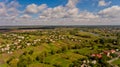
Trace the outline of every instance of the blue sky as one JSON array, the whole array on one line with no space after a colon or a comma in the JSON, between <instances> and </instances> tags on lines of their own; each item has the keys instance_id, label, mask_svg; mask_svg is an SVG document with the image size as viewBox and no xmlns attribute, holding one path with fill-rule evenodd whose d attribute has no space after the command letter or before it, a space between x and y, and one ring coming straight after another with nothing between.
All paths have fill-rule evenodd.
<instances>
[{"instance_id":1,"label":"blue sky","mask_svg":"<svg viewBox=\"0 0 120 67\"><path fill-rule=\"evenodd\" d=\"M112 25L112 24L116 25L120 24L120 0L0 0L0 22L1 25L10 24L14 25L18 24L21 25L27 24L25 25L36 24L34 25L41 24L45 25L43 24L58 25L56 24L63 25L59 22L64 22L65 25L72 25L77 24L81 25L81 24L85 25L94 24L94 25L101 24L101 25L108 24ZM10 20L8 23L5 19ZM34 21L38 23L35 23L33 21L34 19ZM46 23L41 23L44 21ZM5 20L1 20L1 19L5 18L3 19ZM69 20L69 21L66 20L70 19ZM53 22L55 23L50 23ZM32 18L33 20L31 20ZM58 20L55 20L56 19ZM69 22L71 23L68 23Z\"/></svg>"},{"instance_id":2,"label":"blue sky","mask_svg":"<svg viewBox=\"0 0 120 67\"><path fill-rule=\"evenodd\" d=\"M88 11L92 11L93 12L97 10L100 10L113 5L120 5L120 0L105 0L105 2L109 2L110 1L112 2L109 6L100 7L98 5L99 0L79 0L78 4L77 4L77 7L82 10L88 10ZM67 4L68 0L17 0L21 6L22 6L19 8L20 10L24 10L28 4L29 5L29 4L33 4L33 3L37 5L41 5L41 4L47 4L48 7L56 7L56 6L62 5L65 6ZM8 2L11 2L12 0ZM2 0L1 0L2 1ZM4 0L3 1L4 1Z\"/></svg>"},{"instance_id":3,"label":"blue sky","mask_svg":"<svg viewBox=\"0 0 120 67\"><path fill-rule=\"evenodd\" d=\"M42 1L38 0L18 0L18 2L22 5L20 9L20 10L24 10L25 9L27 5L32 4L33 4L33 3L37 5L46 4L50 7L54 7L60 5L65 5L67 2L67 0L66 1L58 0L40 0Z\"/></svg>"},{"instance_id":4,"label":"blue sky","mask_svg":"<svg viewBox=\"0 0 120 67\"><path fill-rule=\"evenodd\" d=\"M79 0L79 1L77 5L78 8L82 10L86 10L94 12L94 11L103 9L110 6L115 5L120 5L120 0L105 0L105 2L107 2L111 1L112 2L109 6L99 7L98 4L99 0ZM18 1L21 6L19 9L20 10L24 10L25 9L27 5L33 4L33 3L37 5L46 4L47 4L48 7L55 7L61 5L65 6L68 2L68 0L17 0L17 3ZM14 0L9 0L9 2L13 1ZM4 2L4 0L1 0L1 2Z\"/></svg>"}]
</instances>

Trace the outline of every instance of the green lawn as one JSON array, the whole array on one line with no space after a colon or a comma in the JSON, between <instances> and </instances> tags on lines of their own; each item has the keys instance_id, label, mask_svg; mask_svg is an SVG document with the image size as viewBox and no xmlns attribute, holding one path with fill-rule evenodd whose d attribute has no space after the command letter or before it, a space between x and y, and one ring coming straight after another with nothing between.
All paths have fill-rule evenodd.
<instances>
[{"instance_id":1,"label":"green lawn","mask_svg":"<svg viewBox=\"0 0 120 67\"><path fill-rule=\"evenodd\" d=\"M59 54L55 54L57 55L54 55L46 57L44 61L53 65L55 64L60 65L62 65L62 67L68 67L68 66L70 62L71 61L64 59L66 58L62 58Z\"/></svg>"},{"instance_id":2,"label":"green lawn","mask_svg":"<svg viewBox=\"0 0 120 67\"><path fill-rule=\"evenodd\" d=\"M62 53L49 56L45 58L44 62L49 63L53 65L55 64L60 65L62 65L62 67L69 67L69 66L71 62L76 60L80 58L85 58L85 56L78 54L77 54L70 52L64 52L66 53Z\"/></svg>"},{"instance_id":3,"label":"green lawn","mask_svg":"<svg viewBox=\"0 0 120 67\"><path fill-rule=\"evenodd\" d=\"M54 67L54 66L46 64L38 63L34 63L32 64L31 64L27 67Z\"/></svg>"},{"instance_id":4,"label":"green lawn","mask_svg":"<svg viewBox=\"0 0 120 67\"><path fill-rule=\"evenodd\" d=\"M0 67L8 67L8 65L6 64L0 64Z\"/></svg>"},{"instance_id":5,"label":"green lawn","mask_svg":"<svg viewBox=\"0 0 120 67\"><path fill-rule=\"evenodd\" d=\"M82 55L88 55L94 53L96 53L96 50L92 50L89 48L83 48L79 49L70 50L73 52L77 52Z\"/></svg>"},{"instance_id":6,"label":"green lawn","mask_svg":"<svg viewBox=\"0 0 120 67\"><path fill-rule=\"evenodd\" d=\"M116 65L120 65L120 57L119 59L112 62L112 63Z\"/></svg>"}]
</instances>

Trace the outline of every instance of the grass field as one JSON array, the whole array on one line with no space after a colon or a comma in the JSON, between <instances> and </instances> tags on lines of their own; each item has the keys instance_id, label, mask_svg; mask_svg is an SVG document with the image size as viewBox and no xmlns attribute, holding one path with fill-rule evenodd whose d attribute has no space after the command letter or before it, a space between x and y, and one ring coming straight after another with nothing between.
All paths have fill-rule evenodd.
<instances>
[{"instance_id":1,"label":"grass field","mask_svg":"<svg viewBox=\"0 0 120 67\"><path fill-rule=\"evenodd\" d=\"M116 65L120 65L120 57L119 59L112 62L112 63Z\"/></svg>"}]
</instances>

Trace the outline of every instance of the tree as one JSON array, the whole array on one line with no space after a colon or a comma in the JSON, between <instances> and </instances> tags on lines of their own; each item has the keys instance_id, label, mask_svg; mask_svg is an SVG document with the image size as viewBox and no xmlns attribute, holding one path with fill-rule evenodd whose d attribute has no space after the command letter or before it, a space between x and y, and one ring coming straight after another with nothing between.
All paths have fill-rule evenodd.
<instances>
[{"instance_id":1,"label":"tree","mask_svg":"<svg viewBox=\"0 0 120 67\"><path fill-rule=\"evenodd\" d=\"M10 64L10 62L15 58L13 57L11 57L11 58L7 60L7 64L11 65Z\"/></svg>"},{"instance_id":2,"label":"tree","mask_svg":"<svg viewBox=\"0 0 120 67\"><path fill-rule=\"evenodd\" d=\"M117 33L117 45L120 45L120 33Z\"/></svg>"},{"instance_id":3,"label":"tree","mask_svg":"<svg viewBox=\"0 0 120 67\"><path fill-rule=\"evenodd\" d=\"M31 58L29 55L22 55L24 56L20 56L19 61L17 64L18 67L26 67L33 62L32 56Z\"/></svg>"},{"instance_id":4,"label":"tree","mask_svg":"<svg viewBox=\"0 0 120 67\"><path fill-rule=\"evenodd\" d=\"M104 38L100 38L99 40L100 44L105 44L105 39Z\"/></svg>"},{"instance_id":5,"label":"tree","mask_svg":"<svg viewBox=\"0 0 120 67\"><path fill-rule=\"evenodd\" d=\"M33 54L33 50L31 50L27 53L31 55Z\"/></svg>"},{"instance_id":6,"label":"tree","mask_svg":"<svg viewBox=\"0 0 120 67\"><path fill-rule=\"evenodd\" d=\"M36 61L37 61L41 63L43 63L44 59L44 56L40 54L37 56L36 57Z\"/></svg>"}]
</instances>

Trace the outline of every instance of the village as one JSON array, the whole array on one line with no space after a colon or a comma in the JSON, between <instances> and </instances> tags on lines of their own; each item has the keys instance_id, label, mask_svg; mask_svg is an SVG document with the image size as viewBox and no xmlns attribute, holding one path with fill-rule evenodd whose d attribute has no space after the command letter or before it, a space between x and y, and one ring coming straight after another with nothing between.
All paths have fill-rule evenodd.
<instances>
[{"instance_id":1,"label":"village","mask_svg":"<svg viewBox=\"0 0 120 67\"><path fill-rule=\"evenodd\" d=\"M83 65L82 63L81 67L92 67L88 65L91 63L92 64L97 64L100 60L107 61L107 64L108 62L111 66L116 67L120 67L116 65L111 64L113 63L112 62L119 59L120 57L120 53L119 49L114 50L114 49L110 50L104 50L103 52L96 54L91 54L90 58L88 59L90 60L83 60Z\"/></svg>"},{"instance_id":2,"label":"village","mask_svg":"<svg viewBox=\"0 0 120 67\"><path fill-rule=\"evenodd\" d=\"M34 46L38 43L44 43L55 42L61 40L70 39L70 41L80 42L82 40L78 39L74 38L75 37L70 37L63 35L51 35L45 38L42 38L36 39L30 42L24 42L24 40L28 40L26 39L31 37L27 36L26 37L24 36L20 36L16 34L12 34L6 35L8 34L3 34L2 37L7 38L13 38L13 42L9 44L10 43L7 43L3 44L5 43L0 43L0 53L4 53L4 52L8 53L12 53L12 51L19 49L24 48L28 46ZM24 45L21 45L22 42ZM50 34L51 34L51 33L50 32ZM52 32L52 34L53 34L53 33Z\"/></svg>"},{"instance_id":3,"label":"village","mask_svg":"<svg viewBox=\"0 0 120 67\"><path fill-rule=\"evenodd\" d=\"M39 64L56 67L60 66L61 67L75 67L73 66L80 67L89 67L100 66L104 64L106 67L108 66L119 67L119 63L115 64L115 62L119 61L120 57L120 48L115 44L119 44L119 42L117 42L118 38L118 33L120 33L115 31L115 30L110 33L109 29L107 32L106 30L108 29L103 30L100 28L93 30L95 29L88 29L82 28L78 29L74 28L66 28L62 29L58 28L59 29L52 29L28 31L14 31L10 32L0 33L0 57L1 55L0 61L0 65L7 66L17 67L17 65L21 66L22 65L27 66L25 65L30 65L35 61ZM8 59L4 60L2 59L6 57ZM26 57L26 60L23 60L24 57ZM56 60L52 59L53 57L57 59ZM28 61L29 60L32 62L27 63ZM67 63L68 64L64 64L63 61ZM105 31L105 35L103 34ZM57 60L58 58L59 60L59 61ZM24 63L21 62L24 61ZM107 38L106 36L107 34ZM17 55L14 55L15 54Z\"/></svg>"}]
</instances>

